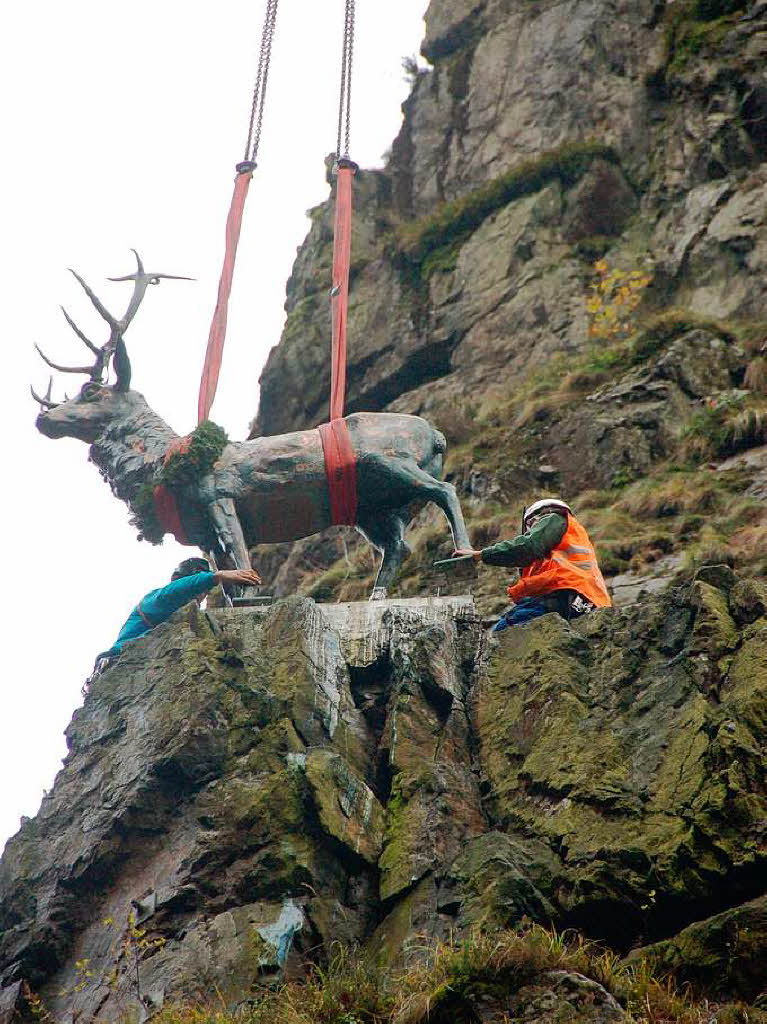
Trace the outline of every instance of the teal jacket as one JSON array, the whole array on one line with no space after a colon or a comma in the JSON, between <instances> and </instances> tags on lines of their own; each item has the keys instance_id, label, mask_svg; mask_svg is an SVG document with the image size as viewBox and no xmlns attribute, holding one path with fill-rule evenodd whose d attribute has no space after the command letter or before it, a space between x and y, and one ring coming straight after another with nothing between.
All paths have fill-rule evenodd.
<instances>
[{"instance_id":1,"label":"teal jacket","mask_svg":"<svg viewBox=\"0 0 767 1024\"><path fill-rule=\"evenodd\" d=\"M567 517L554 513L545 516L526 533L509 540L481 549L482 561L490 565L523 568L538 560L546 557L561 541L567 530Z\"/></svg>"},{"instance_id":2,"label":"teal jacket","mask_svg":"<svg viewBox=\"0 0 767 1024\"><path fill-rule=\"evenodd\" d=\"M213 572L201 572L172 581L165 586L148 592L133 610L122 627L114 645L98 657L113 657L120 653L125 643L146 635L153 628L166 620L176 611L195 598L206 593L214 586L215 577Z\"/></svg>"}]
</instances>

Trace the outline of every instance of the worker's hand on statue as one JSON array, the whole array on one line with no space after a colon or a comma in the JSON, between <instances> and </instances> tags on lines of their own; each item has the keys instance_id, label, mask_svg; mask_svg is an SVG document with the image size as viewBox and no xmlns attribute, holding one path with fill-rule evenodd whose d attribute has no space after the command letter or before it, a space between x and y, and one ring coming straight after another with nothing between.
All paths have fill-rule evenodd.
<instances>
[{"instance_id":1,"label":"worker's hand on statue","mask_svg":"<svg viewBox=\"0 0 767 1024\"><path fill-rule=\"evenodd\" d=\"M233 570L220 570L215 573L216 582L234 584L246 586L259 586L262 582L260 575L255 570L251 569L244 570L237 569Z\"/></svg>"},{"instance_id":2,"label":"worker's hand on statue","mask_svg":"<svg viewBox=\"0 0 767 1024\"><path fill-rule=\"evenodd\" d=\"M472 556L475 562L479 562L481 559L481 551L472 549L456 549L453 554L453 558Z\"/></svg>"}]
</instances>

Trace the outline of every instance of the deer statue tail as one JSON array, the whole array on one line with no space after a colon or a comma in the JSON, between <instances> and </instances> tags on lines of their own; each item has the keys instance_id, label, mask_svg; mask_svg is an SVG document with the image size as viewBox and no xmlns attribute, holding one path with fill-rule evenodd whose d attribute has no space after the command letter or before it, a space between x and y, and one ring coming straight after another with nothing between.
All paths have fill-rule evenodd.
<instances>
[{"instance_id":1,"label":"deer statue tail","mask_svg":"<svg viewBox=\"0 0 767 1024\"><path fill-rule=\"evenodd\" d=\"M443 456L447 448L447 442L444 434L435 428L431 426L431 450L428 454L422 468L437 480L442 480Z\"/></svg>"}]
</instances>

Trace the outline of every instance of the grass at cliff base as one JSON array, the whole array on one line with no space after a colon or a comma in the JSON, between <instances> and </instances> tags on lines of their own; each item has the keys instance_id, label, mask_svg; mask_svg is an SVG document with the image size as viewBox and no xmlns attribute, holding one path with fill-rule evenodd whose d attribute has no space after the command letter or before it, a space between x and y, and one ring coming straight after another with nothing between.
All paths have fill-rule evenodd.
<instances>
[{"instance_id":1,"label":"grass at cliff base","mask_svg":"<svg viewBox=\"0 0 767 1024\"><path fill-rule=\"evenodd\" d=\"M276 989L258 988L257 982L251 995L231 1010L221 998L167 1006L155 1019L160 1024L428 1024L471 1024L479 1019L477 1008L497 1010L497 1020L536 1019L524 1014L524 986L546 989L547 972L576 973L599 984L620 1004L631 1024L767 1024L767 1012L739 1003L718 1004L694 995L689 988L678 989L671 978L655 976L646 961L628 964L611 951L588 942L574 933L559 933L535 926L491 935L477 934L460 943L417 943L409 949L410 965L385 973L377 969L375 963L358 952L339 947L332 962L324 967L307 963L298 972L304 976L288 981ZM502 1008L517 999L513 1018ZM587 1003L596 996L593 989L583 994Z\"/></svg>"}]
</instances>

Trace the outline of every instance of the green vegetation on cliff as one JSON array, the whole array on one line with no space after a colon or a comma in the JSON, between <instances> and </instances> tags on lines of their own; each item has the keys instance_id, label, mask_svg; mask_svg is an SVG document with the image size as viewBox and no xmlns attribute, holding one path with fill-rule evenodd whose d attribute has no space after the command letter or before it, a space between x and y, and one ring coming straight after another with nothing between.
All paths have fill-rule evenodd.
<instances>
[{"instance_id":1,"label":"green vegetation on cliff","mask_svg":"<svg viewBox=\"0 0 767 1024\"><path fill-rule=\"evenodd\" d=\"M549 182L559 180L565 188L578 182L597 158L618 165L619 160L614 148L595 142L571 143L545 153L536 159L523 162L464 196L440 205L435 211L411 224L402 225L397 232L398 254L426 280L433 271L452 267L460 245L494 212L514 200L540 190Z\"/></svg>"},{"instance_id":2,"label":"green vegetation on cliff","mask_svg":"<svg viewBox=\"0 0 767 1024\"><path fill-rule=\"evenodd\" d=\"M692 58L715 52L734 24L738 12L742 13L747 5L745 0L678 0L668 10L666 17L667 68L673 72L681 72Z\"/></svg>"},{"instance_id":3,"label":"green vegetation on cliff","mask_svg":"<svg viewBox=\"0 0 767 1024\"><path fill-rule=\"evenodd\" d=\"M327 967L305 964L304 975L273 989L263 987L235 1012L213 1002L167 1006L156 1018L158 1024L443 1024L472 1024L479 1021L537 1021L541 1024L614 1021L618 1024L767 1024L767 1012L742 1003L713 1003L676 985L666 976L654 973L646 961L622 962L614 953L576 937L533 926L527 929L472 936L463 943L430 943L426 938L411 965L383 973L370 959L341 948Z\"/></svg>"}]
</instances>

